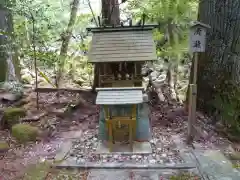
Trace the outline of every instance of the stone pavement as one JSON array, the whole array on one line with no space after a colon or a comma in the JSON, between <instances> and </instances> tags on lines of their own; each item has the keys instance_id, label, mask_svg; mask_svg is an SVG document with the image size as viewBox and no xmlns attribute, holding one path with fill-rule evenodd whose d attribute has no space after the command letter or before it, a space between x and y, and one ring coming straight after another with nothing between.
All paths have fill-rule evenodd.
<instances>
[{"instance_id":1,"label":"stone pavement","mask_svg":"<svg viewBox=\"0 0 240 180\"><path fill-rule=\"evenodd\" d=\"M232 164L220 151L216 150L194 150L193 153L195 157L198 160L196 160L200 167L205 179L210 180L239 180L240 178L240 171L232 167L234 166Z\"/></svg>"},{"instance_id":2,"label":"stone pavement","mask_svg":"<svg viewBox=\"0 0 240 180\"><path fill-rule=\"evenodd\" d=\"M204 150L199 147L201 146L195 146L198 148L192 149L193 148L188 148L181 142L179 137L177 136L172 136L173 140L176 145L181 149L180 152L182 157L185 161L186 162L191 163L195 163L196 167L198 167L199 173L204 177L201 177L205 180L240 180L240 171L234 168L231 162L225 157L221 151L217 150Z\"/></svg>"},{"instance_id":3,"label":"stone pavement","mask_svg":"<svg viewBox=\"0 0 240 180\"><path fill-rule=\"evenodd\" d=\"M93 170L89 173L88 178L87 180L169 180L172 175L177 174L180 172L176 170L135 170L129 169L127 170Z\"/></svg>"},{"instance_id":4,"label":"stone pavement","mask_svg":"<svg viewBox=\"0 0 240 180\"><path fill-rule=\"evenodd\" d=\"M120 164L116 164L118 167L110 165L107 163L92 162L92 164L87 162L79 163L74 159L75 157L69 158L55 166L62 169L67 167L72 168L91 169L87 180L162 180L169 179L170 176L186 170L193 172L202 176L202 180L240 180L240 171L234 168L231 162L218 150L206 150L199 148L193 149L188 147L182 142L180 137L177 135L172 137L172 139L180 151L180 155L183 160L182 165L181 163L173 164L172 167L166 164L154 164L156 165L140 164L138 168L138 164L128 164L123 162ZM65 157L71 147L70 142L74 139L79 137L81 133L74 132L70 138L64 142L62 150L58 154L56 159L60 160ZM187 165L192 167L187 168L181 167Z\"/></svg>"}]
</instances>

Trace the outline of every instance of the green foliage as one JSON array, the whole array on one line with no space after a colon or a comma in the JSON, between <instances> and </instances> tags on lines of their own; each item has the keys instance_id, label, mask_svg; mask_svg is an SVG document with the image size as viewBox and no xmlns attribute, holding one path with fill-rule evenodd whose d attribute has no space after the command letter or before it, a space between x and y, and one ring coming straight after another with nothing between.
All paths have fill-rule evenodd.
<instances>
[{"instance_id":1,"label":"green foliage","mask_svg":"<svg viewBox=\"0 0 240 180\"><path fill-rule=\"evenodd\" d=\"M28 124L17 124L12 127L12 136L15 137L18 142L23 143L23 144L28 142L31 141L35 141L38 135L38 128L36 127L34 127Z\"/></svg>"},{"instance_id":2,"label":"green foliage","mask_svg":"<svg viewBox=\"0 0 240 180\"><path fill-rule=\"evenodd\" d=\"M4 110L2 120L5 127L10 128L15 124L19 123L19 119L22 117L26 116L26 110L21 108L8 108Z\"/></svg>"},{"instance_id":3,"label":"green foliage","mask_svg":"<svg viewBox=\"0 0 240 180\"><path fill-rule=\"evenodd\" d=\"M185 0L181 1L171 0L133 0L135 1L130 1L126 11L134 17L134 19L139 19L143 11L147 16L147 22L152 23L159 24L158 31L154 33L154 37L156 41L157 45L157 52L158 56L163 57L170 57L170 59L177 60L184 56L184 53L187 52L188 46L189 22L196 19L197 15L197 8L198 2L195 0ZM160 41L164 41L164 35L169 41L165 44Z\"/></svg>"},{"instance_id":4,"label":"green foliage","mask_svg":"<svg viewBox=\"0 0 240 180\"><path fill-rule=\"evenodd\" d=\"M19 51L21 63L23 68L33 69L35 55L33 50L34 44L36 47L36 52L37 66L42 70L38 72L49 84L53 85L54 80L49 77L48 74L53 74L52 69L55 69L54 74L59 67L61 57L58 56L62 45L62 41L65 36L64 34L69 20L69 16L71 8L71 1L60 1L38 0L34 1L30 0L16 0L16 6L12 7L11 9L14 14L14 29L15 43ZM67 61L62 69L68 73L73 73L79 76L77 69L73 72L71 64L84 64L80 61L88 50L88 46L89 42L86 28L91 22L92 14L78 14L77 19L73 31L68 50ZM89 66L86 63L83 69L87 70ZM66 73L64 76L68 77ZM44 68L45 72L42 72ZM88 72L84 73L88 75Z\"/></svg>"}]
</instances>

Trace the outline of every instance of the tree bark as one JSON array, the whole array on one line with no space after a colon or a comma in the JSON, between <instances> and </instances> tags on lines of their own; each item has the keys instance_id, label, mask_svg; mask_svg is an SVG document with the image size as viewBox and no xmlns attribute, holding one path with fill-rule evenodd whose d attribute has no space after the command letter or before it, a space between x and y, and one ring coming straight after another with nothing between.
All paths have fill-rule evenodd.
<instances>
[{"instance_id":1,"label":"tree bark","mask_svg":"<svg viewBox=\"0 0 240 180\"><path fill-rule=\"evenodd\" d=\"M167 78L166 76L167 81L170 91L170 96L172 100L177 100L177 94L175 90L176 84L175 85L176 81L175 82L176 78L176 65L177 67L176 63L173 62L172 59L170 59L168 68L167 73ZM168 19L167 30L168 37L169 41L169 44L172 48L178 43L173 31L174 31L175 26L172 19ZM172 57L178 57L174 54L172 54Z\"/></svg>"},{"instance_id":2,"label":"tree bark","mask_svg":"<svg viewBox=\"0 0 240 180\"><path fill-rule=\"evenodd\" d=\"M80 1L81 0L73 0L71 4L71 10L70 19L67 28L66 32L62 35L62 44L60 52L60 63L58 72L57 77L56 84L57 88L59 88L60 78L61 80L62 74L64 69L65 61L67 54L68 49L71 37L72 37L72 33L76 20L78 8Z\"/></svg>"},{"instance_id":3,"label":"tree bark","mask_svg":"<svg viewBox=\"0 0 240 180\"><path fill-rule=\"evenodd\" d=\"M5 3L0 5L0 65L1 69L0 74L0 82L2 82L11 79L8 79L10 73L14 73L12 74L11 74L13 79L10 80L19 80L20 76L20 69L18 55L16 46L13 44L14 38L13 32L14 32L13 24L13 20L11 11L7 8L9 4Z\"/></svg>"},{"instance_id":4,"label":"tree bark","mask_svg":"<svg viewBox=\"0 0 240 180\"><path fill-rule=\"evenodd\" d=\"M6 57L7 59L6 50L4 46L6 44L7 40L5 35L3 34L4 30L5 29L7 28L7 24L5 18L7 16L8 12L5 8L0 6L0 31L1 29L0 36L0 65L1 69L0 74L0 82L4 82L6 79L7 68L7 64Z\"/></svg>"},{"instance_id":5,"label":"tree bark","mask_svg":"<svg viewBox=\"0 0 240 180\"><path fill-rule=\"evenodd\" d=\"M121 24L120 23L120 12L119 7L118 0L102 0L102 14L103 24L107 26L115 25L114 26Z\"/></svg>"},{"instance_id":6,"label":"tree bark","mask_svg":"<svg viewBox=\"0 0 240 180\"><path fill-rule=\"evenodd\" d=\"M199 2L199 21L203 23L208 24L212 27L207 31L207 45L205 53L201 53L199 57L198 72L198 76L197 81L198 87L197 91L198 93L197 100L198 108L205 111L206 113L210 113L214 110L212 102L215 95L226 92L231 94L231 90L227 84L231 82L235 84L239 84L240 80L240 12L240 0L205 0Z\"/></svg>"}]
</instances>

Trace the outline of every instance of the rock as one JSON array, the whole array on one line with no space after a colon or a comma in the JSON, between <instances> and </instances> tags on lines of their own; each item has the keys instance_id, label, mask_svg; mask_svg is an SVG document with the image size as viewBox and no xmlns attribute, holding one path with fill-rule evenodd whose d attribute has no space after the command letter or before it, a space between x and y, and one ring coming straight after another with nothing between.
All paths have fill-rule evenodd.
<instances>
[{"instance_id":1,"label":"rock","mask_svg":"<svg viewBox=\"0 0 240 180\"><path fill-rule=\"evenodd\" d=\"M27 124L17 124L12 127L12 135L17 141L21 143L25 143L29 141L35 141L39 133L38 128Z\"/></svg>"},{"instance_id":2,"label":"rock","mask_svg":"<svg viewBox=\"0 0 240 180\"><path fill-rule=\"evenodd\" d=\"M104 159L107 159L109 157L106 155L102 155L103 160Z\"/></svg>"},{"instance_id":3,"label":"rock","mask_svg":"<svg viewBox=\"0 0 240 180\"><path fill-rule=\"evenodd\" d=\"M167 154L164 153L160 155L163 157L167 157Z\"/></svg>"},{"instance_id":4,"label":"rock","mask_svg":"<svg viewBox=\"0 0 240 180\"><path fill-rule=\"evenodd\" d=\"M131 158L132 159L136 159L137 156L136 155L132 155Z\"/></svg>"},{"instance_id":5,"label":"rock","mask_svg":"<svg viewBox=\"0 0 240 180\"><path fill-rule=\"evenodd\" d=\"M2 93L1 92L0 97L1 100L12 101L10 102L16 101L21 98L16 94L15 94L8 92L4 92L6 93Z\"/></svg>"},{"instance_id":6,"label":"rock","mask_svg":"<svg viewBox=\"0 0 240 180\"><path fill-rule=\"evenodd\" d=\"M87 161L85 159L81 158L77 160L77 163L85 163Z\"/></svg>"},{"instance_id":7,"label":"rock","mask_svg":"<svg viewBox=\"0 0 240 180\"><path fill-rule=\"evenodd\" d=\"M86 145L86 146L90 146L91 144L91 142L87 142Z\"/></svg>"},{"instance_id":8,"label":"rock","mask_svg":"<svg viewBox=\"0 0 240 180\"><path fill-rule=\"evenodd\" d=\"M150 140L150 143L154 144L155 146L157 142L157 139L153 138L155 139Z\"/></svg>"},{"instance_id":9,"label":"rock","mask_svg":"<svg viewBox=\"0 0 240 180\"><path fill-rule=\"evenodd\" d=\"M21 79L23 83L29 84L33 84L33 77L29 74L26 74L22 75Z\"/></svg>"},{"instance_id":10,"label":"rock","mask_svg":"<svg viewBox=\"0 0 240 180\"><path fill-rule=\"evenodd\" d=\"M150 164L155 164L156 162L156 160L154 159L152 159L150 160L149 161Z\"/></svg>"},{"instance_id":11,"label":"rock","mask_svg":"<svg viewBox=\"0 0 240 180\"><path fill-rule=\"evenodd\" d=\"M1 88L5 91L3 92L6 92L10 94L14 94L17 98L18 99L20 99L22 97L23 93L23 88L22 84L16 81L10 81L8 82L4 82L4 83Z\"/></svg>"},{"instance_id":12,"label":"rock","mask_svg":"<svg viewBox=\"0 0 240 180\"><path fill-rule=\"evenodd\" d=\"M119 155L114 155L113 157L114 159L118 159L119 157Z\"/></svg>"},{"instance_id":13,"label":"rock","mask_svg":"<svg viewBox=\"0 0 240 180\"><path fill-rule=\"evenodd\" d=\"M118 161L119 162L124 162L124 161L123 157L119 156Z\"/></svg>"},{"instance_id":14,"label":"rock","mask_svg":"<svg viewBox=\"0 0 240 180\"><path fill-rule=\"evenodd\" d=\"M159 75L160 74L156 71L154 71L149 75L151 76L153 81L156 80Z\"/></svg>"}]
</instances>

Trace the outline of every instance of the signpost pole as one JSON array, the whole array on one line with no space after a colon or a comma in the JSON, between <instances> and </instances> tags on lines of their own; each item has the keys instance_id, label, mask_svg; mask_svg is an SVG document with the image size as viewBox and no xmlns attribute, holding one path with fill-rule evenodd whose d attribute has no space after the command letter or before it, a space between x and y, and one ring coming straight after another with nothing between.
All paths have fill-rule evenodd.
<instances>
[{"instance_id":1,"label":"signpost pole","mask_svg":"<svg viewBox=\"0 0 240 180\"><path fill-rule=\"evenodd\" d=\"M189 96L188 101L189 99L188 106L188 133L187 142L188 144L192 143L193 140L195 136L194 129L194 128L196 121L196 107L197 89L197 76L198 58L198 52L194 52L193 55L193 75L193 81L190 85L189 83Z\"/></svg>"}]
</instances>

